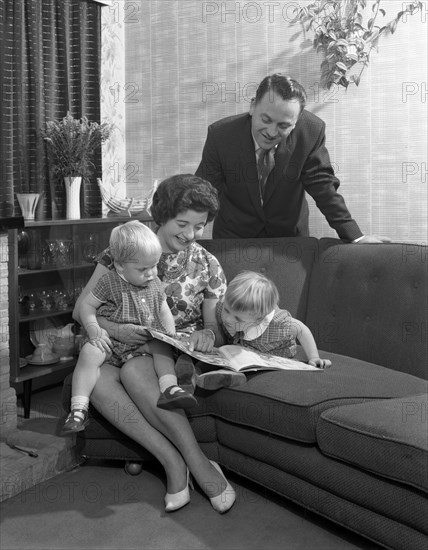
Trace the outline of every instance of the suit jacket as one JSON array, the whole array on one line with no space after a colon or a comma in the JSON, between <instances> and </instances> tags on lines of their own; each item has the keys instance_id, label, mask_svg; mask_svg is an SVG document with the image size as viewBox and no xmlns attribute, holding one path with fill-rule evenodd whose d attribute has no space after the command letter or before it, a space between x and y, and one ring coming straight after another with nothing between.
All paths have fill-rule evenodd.
<instances>
[{"instance_id":1,"label":"suit jacket","mask_svg":"<svg viewBox=\"0 0 428 550\"><path fill-rule=\"evenodd\" d=\"M335 176L325 144L325 122L304 109L291 135L278 145L275 155L275 166L267 180L263 206L260 199L254 141L251 132L251 115L243 114L222 119L209 126L201 162L195 174L209 181L218 189L220 200L220 210L214 222L213 238L244 238L298 236L308 236L308 206L305 196L305 191L311 195L332 228L336 230L340 238L352 241L362 235L357 223L353 220L342 197L337 191L340 182Z\"/></svg>"}]
</instances>

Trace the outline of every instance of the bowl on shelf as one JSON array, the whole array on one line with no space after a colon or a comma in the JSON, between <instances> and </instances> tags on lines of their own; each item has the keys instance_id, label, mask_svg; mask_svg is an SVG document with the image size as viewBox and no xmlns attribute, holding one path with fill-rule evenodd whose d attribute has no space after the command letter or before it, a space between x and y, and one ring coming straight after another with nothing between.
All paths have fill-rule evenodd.
<instances>
[{"instance_id":1,"label":"bowl on shelf","mask_svg":"<svg viewBox=\"0 0 428 550\"><path fill-rule=\"evenodd\" d=\"M40 344L35 348L34 353L24 358L31 364L34 365L48 365L57 362L60 358L58 354L53 353L51 349L45 344Z\"/></svg>"}]
</instances>

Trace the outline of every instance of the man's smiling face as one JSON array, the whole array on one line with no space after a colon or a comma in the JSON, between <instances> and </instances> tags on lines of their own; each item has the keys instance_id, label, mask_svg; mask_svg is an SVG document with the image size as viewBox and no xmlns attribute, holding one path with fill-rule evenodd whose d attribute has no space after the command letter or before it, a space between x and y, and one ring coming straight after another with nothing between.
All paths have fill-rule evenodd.
<instances>
[{"instance_id":1,"label":"man's smiling face","mask_svg":"<svg viewBox=\"0 0 428 550\"><path fill-rule=\"evenodd\" d=\"M273 147L288 136L294 128L300 115L301 109L300 103L297 99L293 100L284 100L277 94L273 92L267 92L256 104L253 98L249 112L252 117L251 125L252 133L259 146L264 149L269 149Z\"/></svg>"}]
</instances>

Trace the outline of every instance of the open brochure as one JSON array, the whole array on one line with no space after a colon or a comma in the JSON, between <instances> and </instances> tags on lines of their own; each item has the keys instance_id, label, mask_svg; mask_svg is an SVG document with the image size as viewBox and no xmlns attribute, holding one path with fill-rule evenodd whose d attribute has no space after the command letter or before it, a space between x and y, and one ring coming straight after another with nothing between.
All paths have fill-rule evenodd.
<instances>
[{"instance_id":1,"label":"open brochure","mask_svg":"<svg viewBox=\"0 0 428 550\"><path fill-rule=\"evenodd\" d=\"M285 358L259 352L237 345L224 345L219 348L215 348L209 353L189 350L189 335L177 335L173 337L146 327L143 327L155 338L170 344L185 353L203 362L239 372L263 370L310 370L321 371L321 369L293 359Z\"/></svg>"}]
</instances>

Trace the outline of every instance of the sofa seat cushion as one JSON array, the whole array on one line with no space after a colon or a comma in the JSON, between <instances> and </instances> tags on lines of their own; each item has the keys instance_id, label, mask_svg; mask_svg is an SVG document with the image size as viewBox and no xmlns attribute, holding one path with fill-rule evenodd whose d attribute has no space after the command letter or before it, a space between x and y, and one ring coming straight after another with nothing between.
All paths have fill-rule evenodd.
<instances>
[{"instance_id":1,"label":"sofa seat cushion","mask_svg":"<svg viewBox=\"0 0 428 550\"><path fill-rule=\"evenodd\" d=\"M428 493L428 394L385 400L338 407L323 412L317 426L317 436L319 447L324 454L349 463L392 480L407 484L422 490Z\"/></svg>"},{"instance_id":2,"label":"sofa seat cushion","mask_svg":"<svg viewBox=\"0 0 428 550\"><path fill-rule=\"evenodd\" d=\"M307 443L316 443L316 425L321 414L327 409L346 404L360 403L365 401L410 396L428 392L428 383L420 378L356 359L329 353L328 357L332 360L332 365L329 369L317 371L265 371L247 375L247 383L239 387L211 392L198 389L197 394L199 405L190 411L190 416L199 416L209 414L241 425L245 425L277 435Z\"/></svg>"}]
</instances>

